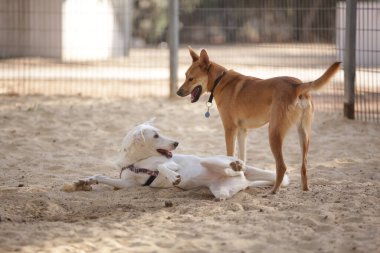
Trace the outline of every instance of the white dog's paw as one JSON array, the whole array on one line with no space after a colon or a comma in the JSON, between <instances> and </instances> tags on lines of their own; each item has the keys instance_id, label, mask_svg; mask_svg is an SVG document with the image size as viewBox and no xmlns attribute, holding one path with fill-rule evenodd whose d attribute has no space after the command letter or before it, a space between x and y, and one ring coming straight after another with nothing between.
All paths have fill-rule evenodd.
<instances>
[{"instance_id":1,"label":"white dog's paw","mask_svg":"<svg viewBox=\"0 0 380 253\"><path fill-rule=\"evenodd\" d=\"M174 186L178 185L181 181L181 178L179 174L177 173L173 174L170 178L169 177L170 183L171 181Z\"/></svg>"},{"instance_id":2,"label":"white dog's paw","mask_svg":"<svg viewBox=\"0 0 380 253\"><path fill-rule=\"evenodd\" d=\"M234 171L245 171L245 169L244 165L241 161L235 160L237 161L234 161L229 164L231 169Z\"/></svg>"},{"instance_id":3,"label":"white dog's paw","mask_svg":"<svg viewBox=\"0 0 380 253\"><path fill-rule=\"evenodd\" d=\"M181 182L181 178L179 174L173 171L169 171L166 173L166 177L173 185L177 185Z\"/></svg>"},{"instance_id":4,"label":"white dog's paw","mask_svg":"<svg viewBox=\"0 0 380 253\"><path fill-rule=\"evenodd\" d=\"M176 179L173 183L174 186L179 185L180 181L181 183L181 178L179 174L178 176L177 174Z\"/></svg>"},{"instance_id":5,"label":"white dog's paw","mask_svg":"<svg viewBox=\"0 0 380 253\"><path fill-rule=\"evenodd\" d=\"M164 166L158 166L158 168L157 168L159 172L160 173L165 176L166 179L174 185L178 185L181 181L181 179L180 175L176 172L170 169L166 166L167 164Z\"/></svg>"},{"instance_id":6,"label":"white dog's paw","mask_svg":"<svg viewBox=\"0 0 380 253\"><path fill-rule=\"evenodd\" d=\"M98 184L98 180L95 178L99 175L97 175L83 179L81 179L77 181L72 184L66 184L63 188L63 190L67 192L78 191L91 191L92 189L91 185L96 184Z\"/></svg>"}]
</instances>

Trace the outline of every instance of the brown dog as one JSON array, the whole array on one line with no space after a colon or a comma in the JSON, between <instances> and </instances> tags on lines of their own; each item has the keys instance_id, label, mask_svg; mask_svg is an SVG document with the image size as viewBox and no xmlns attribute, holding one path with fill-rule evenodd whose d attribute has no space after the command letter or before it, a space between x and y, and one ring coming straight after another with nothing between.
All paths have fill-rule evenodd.
<instances>
[{"instance_id":1,"label":"brown dog","mask_svg":"<svg viewBox=\"0 0 380 253\"><path fill-rule=\"evenodd\" d=\"M282 144L289 128L295 123L297 124L300 143L302 151L302 160L301 173L303 190L308 191L308 186L306 168L312 118L314 110L310 92L324 86L339 69L340 62L335 62L321 77L314 81L303 84L299 79L292 77L277 77L264 80L257 78L243 75L232 70L228 70L220 65L210 61L207 52L203 49L199 55L189 47L190 54L193 61L186 73L186 80L176 93L182 97L191 94L191 103L196 102L203 93L210 92L214 97L224 126L227 155L234 156L236 136L238 141L238 157L245 162L246 155L246 147L247 129L260 127L269 122L269 134L270 146L276 162L276 182L271 193L276 193L282 182L286 169L282 152Z\"/></svg>"}]
</instances>

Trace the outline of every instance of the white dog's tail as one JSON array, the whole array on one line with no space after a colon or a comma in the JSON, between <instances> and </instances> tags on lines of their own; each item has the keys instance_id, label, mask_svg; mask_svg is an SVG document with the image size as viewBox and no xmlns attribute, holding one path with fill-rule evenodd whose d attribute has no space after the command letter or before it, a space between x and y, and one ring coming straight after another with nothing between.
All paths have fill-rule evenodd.
<instances>
[{"instance_id":1,"label":"white dog's tail","mask_svg":"<svg viewBox=\"0 0 380 253\"><path fill-rule=\"evenodd\" d=\"M286 187L287 186L289 185L290 181L288 175L285 174L281 185Z\"/></svg>"},{"instance_id":2,"label":"white dog's tail","mask_svg":"<svg viewBox=\"0 0 380 253\"><path fill-rule=\"evenodd\" d=\"M251 181L259 181L257 182L253 182L251 186L256 187L272 185L275 183L276 179L276 173L273 171L269 171L254 167L246 165L245 164L245 169L246 169L244 173L247 179ZM289 184L289 177L285 174L283 179L282 186L288 186Z\"/></svg>"},{"instance_id":3,"label":"white dog's tail","mask_svg":"<svg viewBox=\"0 0 380 253\"><path fill-rule=\"evenodd\" d=\"M249 183L249 187L263 187L272 186L273 184L273 182L265 181L250 181Z\"/></svg>"}]
</instances>

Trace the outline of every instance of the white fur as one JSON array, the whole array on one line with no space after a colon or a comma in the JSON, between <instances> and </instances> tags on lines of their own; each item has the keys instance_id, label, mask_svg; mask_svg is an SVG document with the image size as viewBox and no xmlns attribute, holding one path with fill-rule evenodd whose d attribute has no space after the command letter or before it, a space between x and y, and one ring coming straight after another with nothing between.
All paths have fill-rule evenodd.
<instances>
[{"instance_id":1,"label":"white fur","mask_svg":"<svg viewBox=\"0 0 380 253\"><path fill-rule=\"evenodd\" d=\"M121 151L121 155L117 165L120 169L131 164L138 168L143 168L155 171L159 171L157 178L152 182L151 187L167 188L175 185L185 190L203 186L207 186L217 199L226 199L231 197L238 192L246 188L251 186L255 187L273 185L276 177L275 172L267 171L247 165L243 166L243 171L234 171L229 164L237 161L243 164L243 162L235 158L221 155L201 158L193 155L174 155L170 159L158 153L156 149L163 149L171 151L176 148L175 141L160 134L158 129L152 126L149 122L137 126L128 133L123 140ZM101 183L120 188L124 188L141 185L145 183L150 175L140 173L138 174L126 169L122 172L121 179L112 179L102 175L97 175L84 179L87 183ZM283 182L284 187L289 184L289 180L286 175Z\"/></svg>"}]
</instances>

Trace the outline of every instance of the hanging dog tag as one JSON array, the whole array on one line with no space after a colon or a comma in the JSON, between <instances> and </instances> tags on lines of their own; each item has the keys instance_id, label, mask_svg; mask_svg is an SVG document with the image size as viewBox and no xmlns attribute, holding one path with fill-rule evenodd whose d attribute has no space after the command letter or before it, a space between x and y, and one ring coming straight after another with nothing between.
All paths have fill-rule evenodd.
<instances>
[{"instance_id":1,"label":"hanging dog tag","mask_svg":"<svg viewBox=\"0 0 380 253\"><path fill-rule=\"evenodd\" d=\"M208 118L210 117L209 109L208 108L206 114L205 112L205 117Z\"/></svg>"},{"instance_id":2,"label":"hanging dog tag","mask_svg":"<svg viewBox=\"0 0 380 253\"><path fill-rule=\"evenodd\" d=\"M207 108L207 112L205 113L205 117L208 118L210 117L210 113L209 110L211 106L212 108L212 103L208 102L206 104Z\"/></svg>"}]
</instances>

